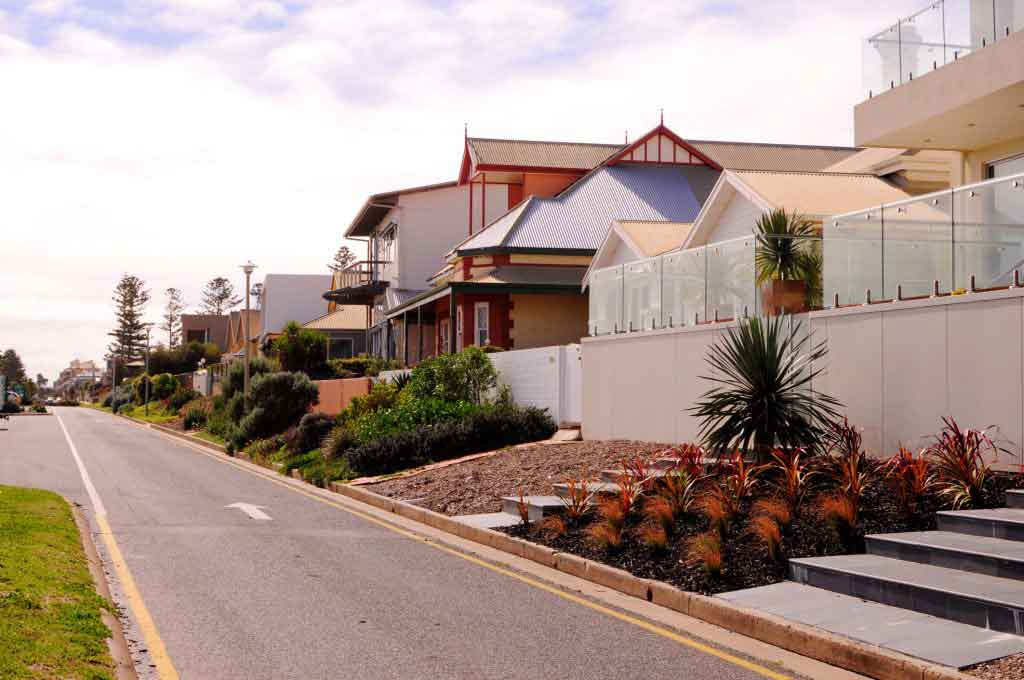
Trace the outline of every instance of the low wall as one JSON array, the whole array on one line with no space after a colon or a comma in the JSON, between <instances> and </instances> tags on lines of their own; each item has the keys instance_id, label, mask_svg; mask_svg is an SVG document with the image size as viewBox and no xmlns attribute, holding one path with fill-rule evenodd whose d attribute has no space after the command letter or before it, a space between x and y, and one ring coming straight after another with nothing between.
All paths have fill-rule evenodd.
<instances>
[{"instance_id":1,"label":"low wall","mask_svg":"<svg viewBox=\"0 0 1024 680\"><path fill-rule=\"evenodd\" d=\"M1024 288L1003 291L828 310L803 316L803 328L810 328L815 340L828 343L826 372L811 387L840 399L851 422L864 430L864 446L875 455L892 455L900 443L916 449L941 427L941 416L952 415L964 427L998 427L998 437L1011 452L1000 457L998 467L1020 469L1024 434ZM720 324L584 339L582 346L583 374L583 433L586 438L679 442L695 440L699 422L686 411L712 383L700 377L710 372L704 357L712 343L732 324Z\"/></svg>"},{"instance_id":2,"label":"low wall","mask_svg":"<svg viewBox=\"0 0 1024 680\"><path fill-rule=\"evenodd\" d=\"M578 425L582 418L582 394L580 346L574 345L558 346L493 353L488 355L499 374L499 382L510 387L514 399L517 404L547 409L552 418L560 425Z\"/></svg>"},{"instance_id":3,"label":"low wall","mask_svg":"<svg viewBox=\"0 0 1024 680\"><path fill-rule=\"evenodd\" d=\"M370 387L370 378L348 378L346 379L338 379L314 381L319 391L319 403L313 407L314 411L331 415L336 415L345 409L351 402L354 397L368 394Z\"/></svg>"}]
</instances>

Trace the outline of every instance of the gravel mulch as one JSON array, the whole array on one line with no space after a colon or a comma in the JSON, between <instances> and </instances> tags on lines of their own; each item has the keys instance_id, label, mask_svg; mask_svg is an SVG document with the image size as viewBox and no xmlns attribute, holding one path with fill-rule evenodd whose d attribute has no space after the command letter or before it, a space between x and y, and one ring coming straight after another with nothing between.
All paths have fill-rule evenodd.
<instances>
[{"instance_id":1,"label":"gravel mulch","mask_svg":"<svg viewBox=\"0 0 1024 680\"><path fill-rule=\"evenodd\" d=\"M622 460L636 456L650 457L670 446L665 444L624 441L584 441L558 444L540 444L528 447L509 449L495 456L438 469L410 477L365 486L368 490L393 498L404 500L424 499L417 504L435 511L451 515L474 514L500 511L500 497L514 495L521 486L525 495L549 495L553 493L552 485L570 478L596 479L602 469L618 468Z\"/></svg>"},{"instance_id":2,"label":"gravel mulch","mask_svg":"<svg viewBox=\"0 0 1024 680\"><path fill-rule=\"evenodd\" d=\"M1024 679L1024 654L1018 654L994 661L982 664L966 669L965 673L987 680L1019 680Z\"/></svg>"}]
</instances>

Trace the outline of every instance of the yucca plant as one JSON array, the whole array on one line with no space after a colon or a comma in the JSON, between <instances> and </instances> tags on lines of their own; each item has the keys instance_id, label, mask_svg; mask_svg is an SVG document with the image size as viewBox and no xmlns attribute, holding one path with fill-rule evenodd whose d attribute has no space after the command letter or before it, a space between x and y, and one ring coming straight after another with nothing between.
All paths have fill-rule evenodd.
<instances>
[{"instance_id":1,"label":"yucca plant","mask_svg":"<svg viewBox=\"0 0 1024 680\"><path fill-rule=\"evenodd\" d=\"M932 461L941 495L947 498L955 509L967 507L979 508L985 505L985 484L991 468L985 455L997 456L1001 450L984 430L969 428L963 431L953 417L943 417L944 427L924 452Z\"/></svg>"},{"instance_id":2,"label":"yucca plant","mask_svg":"<svg viewBox=\"0 0 1024 680\"><path fill-rule=\"evenodd\" d=\"M757 246L755 257L758 285L773 280L804 280L815 265L811 245L817 234L813 223L795 213L789 213L780 208L763 214L758 219L755 226L755 235Z\"/></svg>"},{"instance_id":3,"label":"yucca plant","mask_svg":"<svg viewBox=\"0 0 1024 680\"><path fill-rule=\"evenodd\" d=\"M790 320L784 316L764 319L752 318L731 329L711 348L706 359L713 373L703 378L714 384L688 411L700 419L700 435L706 447L719 457L736 450L765 460L773 448L812 447L818 442L829 423L837 419L840 402L828 395L810 389L812 381L823 373L827 349L824 343L814 344L810 338L799 339L799 323L791 333L784 327Z\"/></svg>"}]
</instances>

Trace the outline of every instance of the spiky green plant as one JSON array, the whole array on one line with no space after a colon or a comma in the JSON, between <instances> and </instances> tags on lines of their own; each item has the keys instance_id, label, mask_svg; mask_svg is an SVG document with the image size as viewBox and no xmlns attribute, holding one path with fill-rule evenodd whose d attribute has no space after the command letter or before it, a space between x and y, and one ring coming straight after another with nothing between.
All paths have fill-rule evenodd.
<instances>
[{"instance_id":1,"label":"spiky green plant","mask_svg":"<svg viewBox=\"0 0 1024 680\"><path fill-rule=\"evenodd\" d=\"M784 316L764 319L752 318L731 329L709 350L707 361L713 373L703 378L715 384L688 410L701 420L700 435L705 446L720 457L735 451L765 459L773 448L817 447L826 426L838 418L839 401L828 395L811 389L811 382L823 373L827 349L824 343L814 344L810 336L800 339L799 323L789 332L784 326L791 321Z\"/></svg>"},{"instance_id":2,"label":"spiky green plant","mask_svg":"<svg viewBox=\"0 0 1024 680\"><path fill-rule=\"evenodd\" d=\"M758 219L755 226L755 235L757 243L755 258L757 273L757 281L759 285L775 279L784 280L804 280L817 269L815 255L812 251L812 244L816 234L815 225L796 213L788 213L782 208L763 213Z\"/></svg>"}]
</instances>

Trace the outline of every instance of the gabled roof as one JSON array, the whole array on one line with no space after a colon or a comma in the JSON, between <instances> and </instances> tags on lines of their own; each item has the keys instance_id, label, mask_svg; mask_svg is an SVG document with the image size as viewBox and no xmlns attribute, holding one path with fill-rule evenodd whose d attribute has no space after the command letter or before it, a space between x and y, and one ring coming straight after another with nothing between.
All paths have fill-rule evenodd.
<instances>
[{"instance_id":1,"label":"gabled roof","mask_svg":"<svg viewBox=\"0 0 1024 680\"><path fill-rule=\"evenodd\" d=\"M857 153L860 149L853 147L844 147L809 145L799 145L698 140L689 140L689 144L723 168L776 171L800 171L811 172L820 171Z\"/></svg>"},{"instance_id":2,"label":"gabled roof","mask_svg":"<svg viewBox=\"0 0 1024 680\"><path fill-rule=\"evenodd\" d=\"M374 194L367 198L360 210L344 233L344 237L361 236L368 236L374 228L394 206L396 206L401 195L451 188L458 184L453 181L445 182L402 189Z\"/></svg>"},{"instance_id":3,"label":"gabled roof","mask_svg":"<svg viewBox=\"0 0 1024 680\"><path fill-rule=\"evenodd\" d=\"M613 222L601 245L592 260L583 279L583 288L587 287L591 273L595 270L604 268L613 264L620 246L625 247L630 255L629 260L640 260L657 256L669 251L680 248L687 239L693 227L693 223L657 221L624 220Z\"/></svg>"},{"instance_id":4,"label":"gabled roof","mask_svg":"<svg viewBox=\"0 0 1024 680\"><path fill-rule=\"evenodd\" d=\"M303 328L319 330L364 330L366 326L366 308L362 306L348 305L339 305L334 312L326 314L303 324Z\"/></svg>"},{"instance_id":5,"label":"gabled roof","mask_svg":"<svg viewBox=\"0 0 1024 680\"><path fill-rule=\"evenodd\" d=\"M706 165L718 170L722 169L720 165L702 152L670 130L662 123L624 148L605 162L609 165L626 162L661 163L671 164Z\"/></svg>"},{"instance_id":6,"label":"gabled roof","mask_svg":"<svg viewBox=\"0 0 1024 680\"><path fill-rule=\"evenodd\" d=\"M532 197L454 248L451 254L458 256L497 250L508 252L555 251L590 254L599 247L613 220L643 220L689 222L695 219L720 172L706 166L627 164L603 166L586 175L565 191L553 198Z\"/></svg>"},{"instance_id":7,"label":"gabled roof","mask_svg":"<svg viewBox=\"0 0 1024 680\"><path fill-rule=\"evenodd\" d=\"M517 171L533 171L551 170L585 172L597 167L609 157L623 148L623 144L611 144L483 138L470 137L465 140L465 149L459 179L460 184L468 181L472 170Z\"/></svg>"},{"instance_id":8,"label":"gabled roof","mask_svg":"<svg viewBox=\"0 0 1024 680\"><path fill-rule=\"evenodd\" d=\"M878 177L868 174L744 171L726 171L720 177L698 217L684 247L691 247L705 243L713 232L722 214L737 194L760 210L767 211L780 208L814 219L823 219L829 216L909 198L909 194Z\"/></svg>"}]
</instances>

